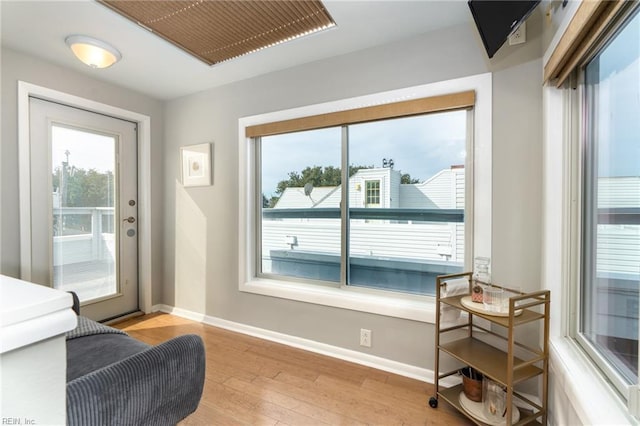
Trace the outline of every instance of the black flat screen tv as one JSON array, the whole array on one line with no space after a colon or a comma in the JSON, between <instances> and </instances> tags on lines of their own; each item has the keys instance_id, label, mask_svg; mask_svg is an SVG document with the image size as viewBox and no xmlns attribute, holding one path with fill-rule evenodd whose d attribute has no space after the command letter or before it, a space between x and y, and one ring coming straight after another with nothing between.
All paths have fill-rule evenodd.
<instances>
[{"instance_id":1,"label":"black flat screen tv","mask_svg":"<svg viewBox=\"0 0 640 426\"><path fill-rule=\"evenodd\" d=\"M504 43L508 37L530 14L540 2L540 0L531 1L529 0L513 1L491 0L469 0L468 4L488 55L490 59Z\"/></svg>"}]
</instances>

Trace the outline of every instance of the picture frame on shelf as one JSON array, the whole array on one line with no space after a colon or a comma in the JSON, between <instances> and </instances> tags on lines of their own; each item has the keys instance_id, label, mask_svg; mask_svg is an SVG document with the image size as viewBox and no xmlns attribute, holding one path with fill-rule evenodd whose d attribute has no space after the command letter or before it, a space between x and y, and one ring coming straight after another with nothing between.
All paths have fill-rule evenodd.
<instances>
[{"instance_id":1,"label":"picture frame on shelf","mask_svg":"<svg viewBox=\"0 0 640 426\"><path fill-rule=\"evenodd\" d=\"M182 185L185 187L208 186L212 185L212 154L211 143L198 144L180 147L181 174L182 180Z\"/></svg>"}]
</instances>

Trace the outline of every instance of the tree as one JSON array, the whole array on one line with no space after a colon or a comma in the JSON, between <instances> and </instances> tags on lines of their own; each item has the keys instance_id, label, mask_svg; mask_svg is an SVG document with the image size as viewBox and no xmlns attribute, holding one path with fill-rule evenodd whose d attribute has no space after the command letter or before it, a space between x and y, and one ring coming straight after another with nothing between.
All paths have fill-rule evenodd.
<instances>
[{"instance_id":1,"label":"tree","mask_svg":"<svg viewBox=\"0 0 640 426\"><path fill-rule=\"evenodd\" d=\"M341 184L341 168L332 166L308 166L300 172L293 171L288 173L288 179L280 181L277 185L276 193L279 197L287 187L304 187L307 183L311 183L314 187L331 186L337 186ZM373 166L349 166L349 176L351 176L361 169L366 169L373 168Z\"/></svg>"},{"instance_id":2,"label":"tree","mask_svg":"<svg viewBox=\"0 0 640 426\"><path fill-rule=\"evenodd\" d=\"M54 171L52 177L53 188L58 190L61 195L60 200L60 207L114 207L114 175L110 170L105 173L98 172L94 169L87 170L70 167L64 162L62 167L57 167ZM91 228L91 216L84 214L64 216L64 229L79 229L86 230ZM61 233L63 228L61 224L54 223L54 227Z\"/></svg>"},{"instance_id":3,"label":"tree","mask_svg":"<svg viewBox=\"0 0 640 426\"><path fill-rule=\"evenodd\" d=\"M413 184L420 183L420 180L416 178L411 178L410 174L406 173L401 175L401 184Z\"/></svg>"}]
</instances>

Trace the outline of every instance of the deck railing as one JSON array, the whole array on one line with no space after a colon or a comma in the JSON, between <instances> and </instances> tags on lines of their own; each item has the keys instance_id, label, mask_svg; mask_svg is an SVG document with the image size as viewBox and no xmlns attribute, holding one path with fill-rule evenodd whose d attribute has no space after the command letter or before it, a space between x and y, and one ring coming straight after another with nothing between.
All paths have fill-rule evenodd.
<instances>
[{"instance_id":1,"label":"deck railing","mask_svg":"<svg viewBox=\"0 0 640 426\"><path fill-rule=\"evenodd\" d=\"M114 207L57 207L53 209L54 227L53 231L54 259L54 266L65 264L114 260Z\"/></svg>"},{"instance_id":2,"label":"deck railing","mask_svg":"<svg viewBox=\"0 0 640 426\"><path fill-rule=\"evenodd\" d=\"M413 209L391 208L349 208L349 215L351 219L385 220L402 221L448 222L455 223L460 223L464 222L464 209ZM312 218L339 219L342 211L338 208L309 208L281 209L273 208L271 209L263 209L262 214L264 219Z\"/></svg>"}]
</instances>

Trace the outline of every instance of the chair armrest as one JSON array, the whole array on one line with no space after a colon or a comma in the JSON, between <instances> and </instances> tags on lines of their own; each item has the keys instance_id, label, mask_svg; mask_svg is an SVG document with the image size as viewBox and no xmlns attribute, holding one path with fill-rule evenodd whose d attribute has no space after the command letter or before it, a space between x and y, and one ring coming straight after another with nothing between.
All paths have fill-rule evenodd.
<instances>
[{"instance_id":1,"label":"chair armrest","mask_svg":"<svg viewBox=\"0 0 640 426\"><path fill-rule=\"evenodd\" d=\"M80 303L79 298L76 293L72 291L68 291L72 296L73 302L72 309L75 313L76 315L80 315Z\"/></svg>"},{"instance_id":2,"label":"chair armrest","mask_svg":"<svg viewBox=\"0 0 640 426\"><path fill-rule=\"evenodd\" d=\"M173 425L197 409L202 393L205 374L205 349L201 338L196 335L180 336L103 368L71 381L67 385L67 425L143 425L147 424L160 425Z\"/></svg>"}]
</instances>

